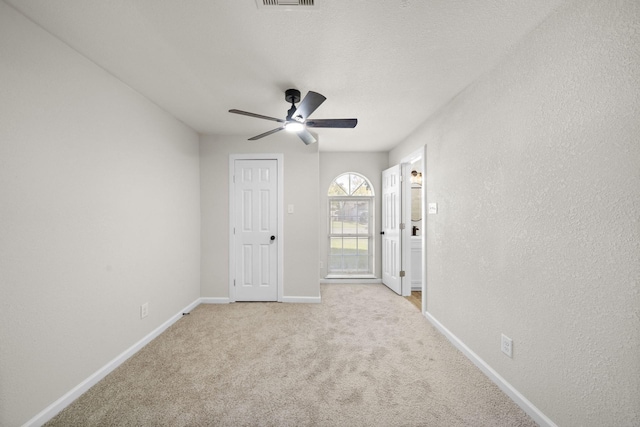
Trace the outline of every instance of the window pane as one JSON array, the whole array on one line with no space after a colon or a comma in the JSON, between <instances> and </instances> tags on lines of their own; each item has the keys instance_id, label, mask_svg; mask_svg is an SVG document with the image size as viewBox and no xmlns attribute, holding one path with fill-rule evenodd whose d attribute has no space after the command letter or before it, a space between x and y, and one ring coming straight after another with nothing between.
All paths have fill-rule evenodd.
<instances>
[{"instance_id":1,"label":"window pane","mask_svg":"<svg viewBox=\"0 0 640 427\"><path fill-rule=\"evenodd\" d=\"M343 201L330 201L330 234L342 234L342 223L340 218L342 209Z\"/></svg>"},{"instance_id":2,"label":"window pane","mask_svg":"<svg viewBox=\"0 0 640 427\"><path fill-rule=\"evenodd\" d=\"M369 234L370 209L371 205L371 199L363 202L358 203L357 215L358 229L358 234Z\"/></svg>"},{"instance_id":3,"label":"window pane","mask_svg":"<svg viewBox=\"0 0 640 427\"><path fill-rule=\"evenodd\" d=\"M357 203L353 201L342 201L340 205L341 205L339 212L340 217L344 219L345 218L349 218L357 214Z\"/></svg>"},{"instance_id":4,"label":"window pane","mask_svg":"<svg viewBox=\"0 0 640 427\"><path fill-rule=\"evenodd\" d=\"M332 218L330 222L330 233L333 234L343 234L343 222L338 220L334 218Z\"/></svg>"},{"instance_id":5,"label":"window pane","mask_svg":"<svg viewBox=\"0 0 640 427\"><path fill-rule=\"evenodd\" d=\"M342 239L343 241L343 254L346 255L350 254L355 255L357 250L357 246L358 240L357 238L350 238L346 237Z\"/></svg>"},{"instance_id":6,"label":"window pane","mask_svg":"<svg viewBox=\"0 0 640 427\"><path fill-rule=\"evenodd\" d=\"M358 175L352 174L349 175L350 178L349 180L350 182L349 195L350 195L354 194L365 181L363 178Z\"/></svg>"},{"instance_id":7,"label":"window pane","mask_svg":"<svg viewBox=\"0 0 640 427\"><path fill-rule=\"evenodd\" d=\"M340 210L343 204L343 201L339 200L331 200L330 203L330 210L332 213Z\"/></svg>"},{"instance_id":8,"label":"window pane","mask_svg":"<svg viewBox=\"0 0 640 427\"><path fill-rule=\"evenodd\" d=\"M368 272L369 270L369 256L359 256L358 259L358 270L361 272Z\"/></svg>"},{"instance_id":9,"label":"window pane","mask_svg":"<svg viewBox=\"0 0 640 427\"><path fill-rule=\"evenodd\" d=\"M342 175L335 180L334 183L335 184L340 188L341 188L344 194L348 195L350 194L349 187L349 174L344 174L346 175Z\"/></svg>"},{"instance_id":10,"label":"window pane","mask_svg":"<svg viewBox=\"0 0 640 427\"><path fill-rule=\"evenodd\" d=\"M342 239L341 237L333 237L331 238L330 239L330 247L329 252L330 256L341 256L343 252Z\"/></svg>"},{"instance_id":11,"label":"window pane","mask_svg":"<svg viewBox=\"0 0 640 427\"><path fill-rule=\"evenodd\" d=\"M370 187L368 183L365 182L352 193L353 196L372 196L373 194Z\"/></svg>"},{"instance_id":12,"label":"window pane","mask_svg":"<svg viewBox=\"0 0 640 427\"><path fill-rule=\"evenodd\" d=\"M369 233L369 228L368 223L362 223L362 221L368 221L368 217L366 217L366 218L360 221L359 221L357 229L358 229L358 234L361 235L368 235Z\"/></svg>"},{"instance_id":13,"label":"window pane","mask_svg":"<svg viewBox=\"0 0 640 427\"><path fill-rule=\"evenodd\" d=\"M368 255L369 249L369 238L359 238L358 241L358 251L359 255Z\"/></svg>"},{"instance_id":14,"label":"window pane","mask_svg":"<svg viewBox=\"0 0 640 427\"><path fill-rule=\"evenodd\" d=\"M347 274L366 274L372 272L371 255L369 252L370 242L370 237L365 238L330 238L331 244L328 267L331 272Z\"/></svg>"},{"instance_id":15,"label":"window pane","mask_svg":"<svg viewBox=\"0 0 640 427\"><path fill-rule=\"evenodd\" d=\"M356 234L357 232L357 223L352 220L350 219L352 218L348 218L347 220L343 222L343 234Z\"/></svg>"},{"instance_id":16,"label":"window pane","mask_svg":"<svg viewBox=\"0 0 640 427\"><path fill-rule=\"evenodd\" d=\"M328 195L331 196L343 196L348 195L344 188L334 181L330 186L328 191Z\"/></svg>"},{"instance_id":17,"label":"window pane","mask_svg":"<svg viewBox=\"0 0 640 427\"><path fill-rule=\"evenodd\" d=\"M342 257L341 255L339 256L329 256L329 260L328 267L329 271L335 272L339 272L342 271Z\"/></svg>"},{"instance_id":18,"label":"window pane","mask_svg":"<svg viewBox=\"0 0 640 427\"><path fill-rule=\"evenodd\" d=\"M358 272L358 257L356 256L345 256L344 258L343 256L344 262L344 267L347 273L354 273Z\"/></svg>"},{"instance_id":19,"label":"window pane","mask_svg":"<svg viewBox=\"0 0 640 427\"><path fill-rule=\"evenodd\" d=\"M336 218L340 216L340 213L342 208L343 202L341 201L336 201L332 200L331 202L330 200L330 216Z\"/></svg>"}]
</instances>

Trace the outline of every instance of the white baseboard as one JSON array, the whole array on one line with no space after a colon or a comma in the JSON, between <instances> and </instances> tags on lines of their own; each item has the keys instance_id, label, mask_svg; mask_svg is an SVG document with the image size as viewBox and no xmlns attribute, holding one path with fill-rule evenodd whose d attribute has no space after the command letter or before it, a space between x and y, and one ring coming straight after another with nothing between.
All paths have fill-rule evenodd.
<instances>
[{"instance_id":1,"label":"white baseboard","mask_svg":"<svg viewBox=\"0 0 640 427\"><path fill-rule=\"evenodd\" d=\"M315 297L291 297L283 296L282 301L284 303L321 303L321 296Z\"/></svg>"},{"instance_id":2,"label":"white baseboard","mask_svg":"<svg viewBox=\"0 0 640 427\"><path fill-rule=\"evenodd\" d=\"M429 313L425 311L424 315L431 324L437 329L456 347L501 389L506 394L537 423L541 426L548 427L557 427L557 425L542 412L502 377L489 365L476 354L470 348Z\"/></svg>"},{"instance_id":3,"label":"white baseboard","mask_svg":"<svg viewBox=\"0 0 640 427\"><path fill-rule=\"evenodd\" d=\"M231 300L227 297L202 297L198 300L203 304L229 304Z\"/></svg>"},{"instance_id":4,"label":"white baseboard","mask_svg":"<svg viewBox=\"0 0 640 427\"><path fill-rule=\"evenodd\" d=\"M183 316L183 313L188 313L201 303L199 298L166 321L139 341L126 350L97 371L24 424L22 427L41 426L52 418L119 366L142 348L172 325Z\"/></svg>"},{"instance_id":5,"label":"white baseboard","mask_svg":"<svg viewBox=\"0 0 640 427\"><path fill-rule=\"evenodd\" d=\"M322 284L382 284L382 279L378 278L365 278L355 279L351 278L347 279L331 278L324 278L319 281Z\"/></svg>"},{"instance_id":6,"label":"white baseboard","mask_svg":"<svg viewBox=\"0 0 640 427\"><path fill-rule=\"evenodd\" d=\"M24 424L22 427L37 427L41 426L51 419L119 366L172 325L183 316L183 313L189 313L196 307L201 304L226 304L230 303L229 297L201 297L196 300L183 309L115 358L43 410ZM321 303L321 296L316 297L283 297L283 302L292 303Z\"/></svg>"}]
</instances>

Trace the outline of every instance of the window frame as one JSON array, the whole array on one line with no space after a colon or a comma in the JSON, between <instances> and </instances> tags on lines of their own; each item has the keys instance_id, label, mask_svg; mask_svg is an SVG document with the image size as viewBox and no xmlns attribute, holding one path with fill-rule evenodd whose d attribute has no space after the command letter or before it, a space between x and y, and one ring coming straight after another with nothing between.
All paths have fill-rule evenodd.
<instances>
[{"instance_id":1,"label":"window frame","mask_svg":"<svg viewBox=\"0 0 640 427\"><path fill-rule=\"evenodd\" d=\"M375 217L375 193L371 181L361 174L353 172L346 172L337 176L331 182L327 191L328 203L328 231L327 272L327 278L374 278L375 266L375 240L374 235L375 225L374 221ZM356 215L354 216L356 227L356 232L344 232L344 219L341 220L343 229L339 233L335 232L334 224L336 219L335 210L335 202L355 202ZM332 241L337 238L342 239L341 247L344 251L344 239L356 239L356 254L346 255L347 258L356 258L356 268L345 268L345 256L344 252L340 255L341 263L341 268L332 268L332 261L336 255L332 253ZM329 191L337 180L346 175L355 175L364 181L348 194L345 188L340 186L345 191L345 195L329 195ZM368 214L366 224L368 224L367 233L360 233L358 229L362 210L358 206L365 202L365 208ZM360 268L359 262L362 256L359 252L360 248L359 240L366 240L366 266L366 271ZM354 194L364 185L370 190L368 195ZM351 176L348 181L351 182Z\"/></svg>"}]
</instances>

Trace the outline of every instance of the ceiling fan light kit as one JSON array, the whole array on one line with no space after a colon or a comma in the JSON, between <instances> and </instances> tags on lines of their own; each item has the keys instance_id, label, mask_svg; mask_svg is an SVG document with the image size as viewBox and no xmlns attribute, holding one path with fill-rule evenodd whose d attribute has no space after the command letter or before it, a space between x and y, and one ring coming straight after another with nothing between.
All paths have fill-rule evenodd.
<instances>
[{"instance_id":1,"label":"ceiling fan light kit","mask_svg":"<svg viewBox=\"0 0 640 427\"><path fill-rule=\"evenodd\" d=\"M290 132L299 132L303 130L305 126L301 123L297 122L289 122L285 124L285 130L289 131Z\"/></svg>"},{"instance_id":2,"label":"ceiling fan light kit","mask_svg":"<svg viewBox=\"0 0 640 427\"><path fill-rule=\"evenodd\" d=\"M317 142L315 138L306 128L354 128L357 124L357 119L324 119L308 120L308 117L327 99L322 95L312 91L308 92L304 99L300 103L300 91L296 89L289 89L285 91L285 102L292 103L285 120L235 109L228 110L231 113L278 122L282 124L281 126L256 136L249 138L250 141L257 140L285 129L288 131L296 133L304 143L308 145ZM294 105L299 102L297 107Z\"/></svg>"}]
</instances>

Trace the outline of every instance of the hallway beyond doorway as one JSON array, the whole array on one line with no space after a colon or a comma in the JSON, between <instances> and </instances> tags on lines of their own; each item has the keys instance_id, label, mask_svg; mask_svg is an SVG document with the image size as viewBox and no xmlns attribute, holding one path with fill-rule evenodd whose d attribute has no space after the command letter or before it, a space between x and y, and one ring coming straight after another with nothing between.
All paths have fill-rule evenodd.
<instances>
[{"instance_id":1,"label":"hallway beyond doorway","mask_svg":"<svg viewBox=\"0 0 640 427\"><path fill-rule=\"evenodd\" d=\"M414 305L422 312L422 292L420 291L412 291L410 296L404 297Z\"/></svg>"}]
</instances>

